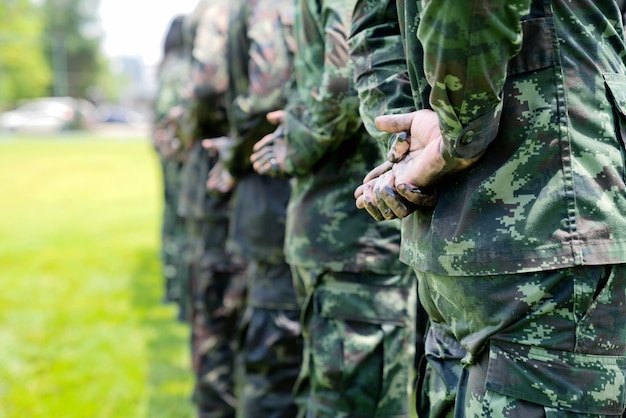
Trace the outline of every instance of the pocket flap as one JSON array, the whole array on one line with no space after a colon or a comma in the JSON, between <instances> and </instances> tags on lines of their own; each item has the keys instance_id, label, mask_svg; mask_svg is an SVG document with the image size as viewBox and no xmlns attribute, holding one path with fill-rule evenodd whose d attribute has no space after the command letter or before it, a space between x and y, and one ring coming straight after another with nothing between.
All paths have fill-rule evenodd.
<instances>
[{"instance_id":1,"label":"pocket flap","mask_svg":"<svg viewBox=\"0 0 626 418\"><path fill-rule=\"evenodd\" d=\"M542 405L579 413L617 415L622 415L625 403L625 377L624 368L626 358L621 356L608 356L573 353L508 343L491 341L486 388L498 393Z\"/></svg>"}]
</instances>

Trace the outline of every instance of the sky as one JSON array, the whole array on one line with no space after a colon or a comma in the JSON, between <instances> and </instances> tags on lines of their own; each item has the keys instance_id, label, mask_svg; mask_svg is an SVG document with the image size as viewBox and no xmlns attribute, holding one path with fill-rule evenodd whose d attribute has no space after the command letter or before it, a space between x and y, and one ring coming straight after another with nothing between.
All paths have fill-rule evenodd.
<instances>
[{"instance_id":1,"label":"sky","mask_svg":"<svg viewBox=\"0 0 626 418\"><path fill-rule=\"evenodd\" d=\"M140 56L143 60L144 64L150 66L155 64L160 60L163 40L166 31L173 16L190 12L199 0L101 0L99 9L102 28L104 31L103 50L109 57L124 56Z\"/></svg>"}]
</instances>

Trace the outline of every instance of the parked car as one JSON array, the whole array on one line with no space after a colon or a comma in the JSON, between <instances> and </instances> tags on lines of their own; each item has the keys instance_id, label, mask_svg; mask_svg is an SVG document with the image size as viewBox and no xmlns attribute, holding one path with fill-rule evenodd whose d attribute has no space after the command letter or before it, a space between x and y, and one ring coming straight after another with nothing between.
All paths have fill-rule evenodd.
<instances>
[{"instance_id":1,"label":"parked car","mask_svg":"<svg viewBox=\"0 0 626 418\"><path fill-rule=\"evenodd\" d=\"M96 123L96 107L87 100L68 97L48 97L29 100L12 110L0 114L0 130L13 132L36 133L54 133L71 130L88 130Z\"/></svg>"},{"instance_id":2,"label":"parked car","mask_svg":"<svg viewBox=\"0 0 626 418\"><path fill-rule=\"evenodd\" d=\"M134 125L139 125L145 123L145 119L141 113L137 111L129 109L125 107L116 105L103 105L97 108L98 118L101 123L123 124Z\"/></svg>"}]
</instances>

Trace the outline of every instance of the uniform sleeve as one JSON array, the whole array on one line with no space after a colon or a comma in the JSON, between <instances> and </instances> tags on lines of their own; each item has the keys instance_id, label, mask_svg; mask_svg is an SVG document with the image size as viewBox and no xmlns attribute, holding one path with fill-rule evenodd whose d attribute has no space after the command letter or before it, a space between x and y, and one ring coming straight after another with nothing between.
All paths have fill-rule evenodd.
<instances>
[{"instance_id":1,"label":"uniform sleeve","mask_svg":"<svg viewBox=\"0 0 626 418\"><path fill-rule=\"evenodd\" d=\"M245 19L245 33L238 34L234 38L246 36L248 45L247 58L247 90L233 98L231 105L232 122L236 131L235 145L232 153L234 160L226 163L232 172L244 172L246 167L238 167L243 164L250 166L249 156L254 143L276 128L266 120L266 113L284 108L286 101L286 87L291 77L293 69L293 24L294 2L290 0L277 0L263 1L255 0L248 2L239 18Z\"/></svg>"},{"instance_id":2,"label":"uniform sleeve","mask_svg":"<svg viewBox=\"0 0 626 418\"><path fill-rule=\"evenodd\" d=\"M269 2L250 1L252 8L248 20L248 35L250 42L248 70L249 82L248 93L235 98L233 106L237 109L239 114L260 115L264 116L270 111L281 109L284 104L285 93L284 88L291 76L293 65L293 52L289 48L289 41L287 37L293 25L293 10L292 1L275 1Z\"/></svg>"},{"instance_id":3,"label":"uniform sleeve","mask_svg":"<svg viewBox=\"0 0 626 418\"><path fill-rule=\"evenodd\" d=\"M227 62L227 50L229 10L227 1L220 1L212 4L204 11L197 27L192 52L193 63L192 74L195 96L202 100L224 93L227 89L229 80Z\"/></svg>"},{"instance_id":4,"label":"uniform sleeve","mask_svg":"<svg viewBox=\"0 0 626 418\"><path fill-rule=\"evenodd\" d=\"M319 13L322 21L306 21L306 12L301 25L307 39L313 39L319 29L323 38L321 45L313 45L313 48L323 47L323 58L316 62L318 55L305 50L298 49L297 65L306 73L308 68L313 72L322 64L322 72L317 83L303 94L302 86L296 85L298 93L286 109L285 127L288 145L288 156L285 164L287 174L294 176L309 173L314 165L327 153L335 150L343 140L351 139L361 125L358 109L359 101L353 82L353 66L349 56L348 38L354 1L322 1ZM297 84L303 81L299 76L295 79ZM307 7L308 1L297 2Z\"/></svg>"},{"instance_id":5,"label":"uniform sleeve","mask_svg":"<svg viewBox=\"0 0 626 418\"><path fill-rule=\"evenodd\" d=\"M349 41L351 58L355 64L354 78L360 101L360 115L367 130L377 141L381 149L382 155L386 156L390 134L378 130L374 124L374 119L378 116L386 114L407 113L415 110L410 84L395 0L357 0L353 14Z\"/></svg>"},{"instance_id":6,"label":"uniform sleeve","mask_svg":"<svg viewBox=\"0 0 626 418\"><path fill-rule=\"evenodd\" d=\"M456 0L429 0L423 8L417 35L424 48L424 70L431 88L430 104L438 114L447 152L454 157L468 159L477 155L488 146L497 134L502 106L501 94L506 78L508 61L520 51L522 39L521 18L529 12L530 0L476 0L464 3L461 8Z\"/></svg>"}]
</instances>

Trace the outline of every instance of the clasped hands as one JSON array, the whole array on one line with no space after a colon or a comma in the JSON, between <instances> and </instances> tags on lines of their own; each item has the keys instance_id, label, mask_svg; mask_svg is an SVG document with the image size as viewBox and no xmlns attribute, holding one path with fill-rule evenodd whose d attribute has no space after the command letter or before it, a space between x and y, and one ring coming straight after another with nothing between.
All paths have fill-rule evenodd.
<instances>
[{"instance_id":1,"label":"clasped hands","mask_svg":"<svg viewBox=\"0 0 626 418\"><path fill-rule=\"evenodd\" d=\"M366 210L375 219L379 221L405 217L420 207L432 207L436 204L437 196L435 186L445 175L462 170L478 159L466 160L451 157L446 153L437 115L434 111L426 109L404 114L379 116L374 123L379 130L395 134L386 161L369 172L354 193L357 207Z\"/></svg>"},{"instance_id":2,"label":"clasped hands","mask_svg":"<svg viewBox=\"0 0 626 418\"><path fill-rule=\"evenodd\" d=\"M286 156L287 154L287 145L284 138L285 135L283 125L285 114L284 110L279 110L268 113L267 120L278 127L275 131L265 136L254 145L252 154L250 159L254 169L258 174L267 175L274 177L284 177Z\"/></svg>"}]
</instances>

